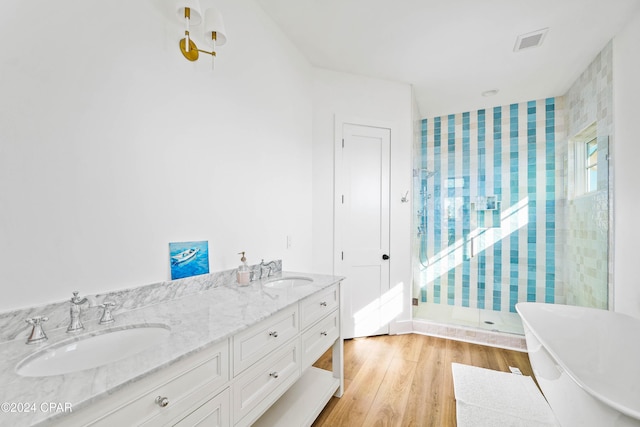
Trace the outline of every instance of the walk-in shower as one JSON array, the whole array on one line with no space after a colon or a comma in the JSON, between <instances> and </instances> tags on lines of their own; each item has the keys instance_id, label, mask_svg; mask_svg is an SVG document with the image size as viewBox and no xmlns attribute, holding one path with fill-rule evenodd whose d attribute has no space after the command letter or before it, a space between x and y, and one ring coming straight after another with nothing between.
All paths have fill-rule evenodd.
<instances>
[{"instance_id":1,"label":"walk-in shower","mask_svg":"<svg viewBox=\"0 0 640 427\"><path fill-rule=\"evenodd\" d=\"M569 220L591 221L594 201L607 199L608 180L604 174L594 193L572 200L567 189L568 178L569 145L562 122L561 102L556 97L540 100L421 120L420 140L416 142L413 175L414 242L413 247L413 318L522 335L522 326L514 304L527 301L571 303L565 278L571 275L566 269L567 260L591 249L582 242L572 241L572 228L590 231L591 224L569 224ZM604 252L604 280L598 279L606 302L607 239L586 243ZM606 215L608 209L605 205L598 210ZM570 207L580 206L577 212Z\"/></svg>"}]
</instances>

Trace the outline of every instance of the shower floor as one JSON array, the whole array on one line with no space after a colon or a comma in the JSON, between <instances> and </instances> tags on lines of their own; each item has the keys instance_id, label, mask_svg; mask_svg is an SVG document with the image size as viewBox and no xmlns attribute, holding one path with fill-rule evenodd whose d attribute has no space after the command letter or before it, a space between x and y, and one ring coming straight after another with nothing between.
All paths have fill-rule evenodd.
<instances>
[{"instance_id":1,"label":"shower floor","mask_svg":"<svg viewBox=\"0 0 640 427\"><path fill-rule=\"evenodd\" d=\"M413 317L415 321L421 319L448 325L460 326L520 335L524 335L524 331L520 317L517 313L503 312L488 310L431 303L421 303L416 307L413 308Z\"/></svg>"}]
</instances>

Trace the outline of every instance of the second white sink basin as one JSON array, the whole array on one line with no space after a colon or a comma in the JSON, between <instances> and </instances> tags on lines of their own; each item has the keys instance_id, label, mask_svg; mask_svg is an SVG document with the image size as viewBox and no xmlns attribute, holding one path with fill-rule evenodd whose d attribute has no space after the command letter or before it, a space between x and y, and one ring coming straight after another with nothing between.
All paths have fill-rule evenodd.
<instances>
[{"instance_id":1,"label":"second white sink basin","mask_svg":"<svg viewBox=\"0 0 640 427\"><path fill-rule=\"evenodd\" d=\"M313 279L307 277L297 276L290 276L288 277L284 277L271 279L266 282L263 286L274 288L285 288L302 286L309 285L313 283Z\"/></svg>"},{"instance_id":2,"label":"second white sink basin","mask_svg":"<svg viewBox=\"0 0 640 427\"><path fill-rule=\"evenodd\" d=\"M42 349L22 360L16 367L16 372L20 375L29 377L50 376L59 375L93 368L120 360L135 354L163 341L170 333L170 327L160 324L144 324L142 325L130 325L123 327L104 330L97 333L71 338Z\"/></svg>"}]
</instances>

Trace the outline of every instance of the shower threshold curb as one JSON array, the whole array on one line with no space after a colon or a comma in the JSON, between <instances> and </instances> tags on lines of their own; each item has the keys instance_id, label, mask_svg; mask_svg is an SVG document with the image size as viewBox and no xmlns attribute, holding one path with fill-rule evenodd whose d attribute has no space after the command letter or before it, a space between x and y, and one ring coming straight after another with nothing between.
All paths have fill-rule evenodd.
<instances>
[{"instance_id":1,"label":"shower threshold curb","mask_svg":"<svg viewBox=\"0 0 640 427\"><path fill-rule=\"evenodd\" d=\"M413 319L415 320L401 323L408 323L411 325L405 325L403 333L410 332L442 338L495 347L523 352L527 351L525 339L524 335L482 329L441 323L420 319Z\"/></svg>"}]
</instances>

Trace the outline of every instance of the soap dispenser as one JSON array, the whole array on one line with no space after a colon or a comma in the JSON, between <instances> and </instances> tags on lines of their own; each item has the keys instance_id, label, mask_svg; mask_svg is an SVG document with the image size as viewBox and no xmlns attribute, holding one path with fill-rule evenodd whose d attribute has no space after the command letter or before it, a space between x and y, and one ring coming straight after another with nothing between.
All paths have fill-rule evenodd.
<instances>
[{"instance_id":1,"label":"soap dispenser","mask_svg":"<svg viewBox=\"0 0 640 427\"><path fill-rule=\"evenodd\" d=\"M237 275L237 283L240 285L248 285L250 282L250 270L246 262L245 252L241 252L242 257L241 258L241 264L238 268Z\"/></svg>"}]
</instances>

